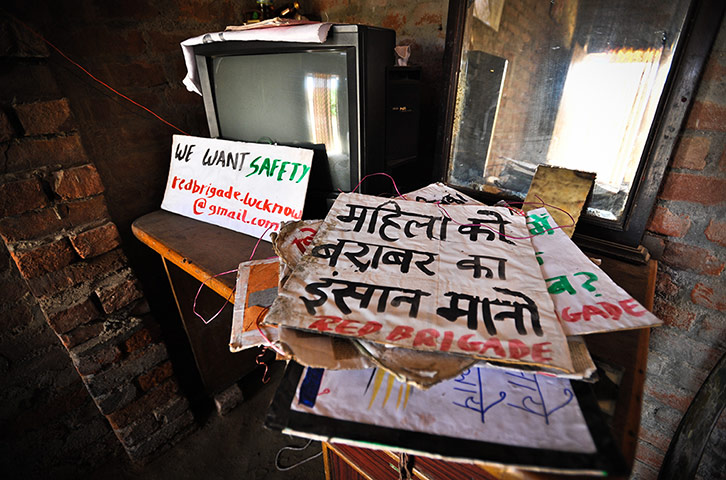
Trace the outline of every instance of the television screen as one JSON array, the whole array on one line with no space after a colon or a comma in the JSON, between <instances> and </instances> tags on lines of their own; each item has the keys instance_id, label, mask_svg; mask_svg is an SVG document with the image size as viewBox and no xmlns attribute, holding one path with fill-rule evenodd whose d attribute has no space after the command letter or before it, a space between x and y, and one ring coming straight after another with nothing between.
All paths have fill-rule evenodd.
<instances>
[{"instance_id":1,"label":"television screen","mask_svg":"<svg viewBox=\"0 0 726 480\"><path fill-rule=\"evenodd\" d=\"M223 138L254 142L269 142L290 145L324 145L329 169L330 180L334 189L349 190L351 177L351 156L348 72L348 54L344 48L330 50L227 56L216 56L212 62L212 75L220 134Z\"/></svg>"}]
</instances>

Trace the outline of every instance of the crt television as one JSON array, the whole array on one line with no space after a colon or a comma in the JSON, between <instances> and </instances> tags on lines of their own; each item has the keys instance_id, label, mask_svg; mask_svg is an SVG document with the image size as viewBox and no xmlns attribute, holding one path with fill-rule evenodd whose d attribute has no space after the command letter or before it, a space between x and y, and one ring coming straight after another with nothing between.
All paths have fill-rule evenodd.
<instances>
[{"instance_id":1,"label":"crt television","mask_svg":"<svg viewBox=\"0 0 726 480\"><path fill-rule=\"evenodd\" d=\"M324 43L273 42L267 41L228 41L196 45L194 49L211 137L259 143L272 143L313 149L315 153L305 208L306 218L321 218L340 191L352 191L366 174L384 171L385 135L386 69L394 64L395 31L387 29L357 25L333 25ZM379 176L362 183L359 190L365 193L379 193L383 184Z\"/></svg>"}]
</instances>

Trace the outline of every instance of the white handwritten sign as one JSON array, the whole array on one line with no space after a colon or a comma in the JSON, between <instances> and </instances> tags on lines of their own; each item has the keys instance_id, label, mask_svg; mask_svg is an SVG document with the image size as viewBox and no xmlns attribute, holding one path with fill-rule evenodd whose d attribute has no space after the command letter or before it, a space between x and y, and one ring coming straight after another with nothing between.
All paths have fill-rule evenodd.
<instances>
[{"instance_id":1,"label":"white handwritten sign","mask_svg":"<svg viewBox=\"0 0 726 480\"><path fill-rule=\"evenodd\" d=\"M533 252L524 216L505 208L476 205L449 205L445 215L437 205L405 200L393 200L356 194L341 194L310 244L309 249L283 287L264 322L337 335L353 336L381 343L428 351L457 353L507 362L550 366L569 372L573 371L565 338Z\"/></svg>"},{"instance_id":2,"label":"white handwritten sign","mask_svg":"<svg viewBox=\"0 0 726 480\"><path fill-rule=\"evenodd\" d=\"M279 230L281 221L301 219L311 167L313 152L307 149L186 136L174 135L170 170L161 209L258 237L264 234L263 239L268 240L271 233Z\"/></svg>"},{"instance_id":3,"label":"white handwritten sign","mask_svg":"<svg viewBox=\"0 0 726 480\"><path fill-rule=\"evenodd\" d=\"M563 329L567 335L577 335L659 325L663 323L620 287L589 259L555 223L545 207L528 212L528 225L533 236L532 243Z\"/></svg>"},{"instance_id":4,"label":"white handwritten sign","mask_svg":"<svg viewBox=\"0 0 726 480\"><path fill-rule=\"evenodd\" d=\"M426 390L412 391L413 387L397 381L384 371L375 369L338 371L325 370L318 378L305 374L301 377L295 399L290 406L292 410L333 418L448 437L525 447L572 452L594 453L596 448L569 380L513 370L506 371L472 367L453 379L444 381Z\"/></svg>"}]
</instances>

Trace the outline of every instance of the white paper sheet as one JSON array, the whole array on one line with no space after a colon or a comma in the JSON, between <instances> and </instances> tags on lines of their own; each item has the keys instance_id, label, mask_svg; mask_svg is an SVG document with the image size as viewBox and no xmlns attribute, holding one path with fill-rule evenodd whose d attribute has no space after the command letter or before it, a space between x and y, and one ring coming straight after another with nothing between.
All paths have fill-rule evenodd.
<instances>
[{"instance_id":1,"label":"white paper sheet","mask_svg":"<svg viewBox=\"0 0 726 480\"><path fill-rule=\"evenodd\" d=\"M530 373L496 370L474 367L454 379L442 382L425 391L416 389L399 382L382 370L324 371L317 390L309 389L301 396L300 386L305 382L307 370L303 373L291 408L297 411L391 428L508 445L572 452L591 453L597 451L569 381Z\"/></svg>"},{"instance_id":2,"label":"white paper sheet","mask_svg":"<svg viewBox=\"0 0 726 480\"><path fill-rule=\"evenodd\" d=\"M450 205L444 213L437 205L354 194L340 194L312 242L309 250L279 293L265 321L324 333L352 336L382 343L421 350L458 353L516 363L545 365L573 372L565 339L533 253L524 217L501 207Z\"/></svg>"},{"instance_id":3,"label":"white paper sheet","mask_svg":"<svg viewBox=\"0 0 726 480\"><path fill-rule=\"evenodd\" d=\"M660 325L661 321L646 309L613 281L584 254L561 229L551 229L557 227L545 207L528 212L528 224L533 235L532 243L557 312L566 335L580 335Z\"/></svg>"},{"instance_id":4,"label":"white paper sheet","mask_svg":"<svg viewBox=\"0 0 726 480\"><path fill-rule=\"evenodd\" d=\"M250 41L254 40L263 41L301 42L306 43L324 43L332 23L312 23L304 25L285 26L270 28L254 29L239 31L229 31L208 33L185 40L181 44L187 72L183 82L187 89L200 95L202 95L196 63L192 46L207 43L229 41Z\"/></svg>"},{"instance_id":5,"label":"white paper sheet","mask_svg":"<svg viewBox=\"0 0 726 480\"><path fill-rule=\"evenodd\" d=\"M301 219L310 174L313 152L307 149L188 136L174 135L169 175L161 208L175 213L268 240L271 233L278 231L282 221Z\"/></svg>"}]
</instances>

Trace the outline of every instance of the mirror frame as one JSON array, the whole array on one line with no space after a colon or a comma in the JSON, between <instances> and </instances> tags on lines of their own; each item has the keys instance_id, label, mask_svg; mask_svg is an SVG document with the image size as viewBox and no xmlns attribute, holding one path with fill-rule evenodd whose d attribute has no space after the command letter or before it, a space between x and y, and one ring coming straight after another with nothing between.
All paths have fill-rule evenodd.
<instances>
[{"instance_id":1,"label":"mirror frame","mask_svg":"<svg viewBox=\"0 0 726 480\"><path fill-rule=\"evenodd\" d=\"M640 244L663 179L697 89L702 72L721 24L726 4L723 0L692 0L682 36L675 52L673 61L641 159L639 167L621 220L616 222L602 219L583 213L572 239L583 249L636 262L646 262L650 254ZM515 198L498 196L447 183L446 173L449 169L450 153L453 140L454 113L459 77L466 13L473 0L450 0L449 4L444 57L444 75L447 80L443 109L443 126L438 139L436 177L446 184L486 203L491 203L501 199L521 201Z\"/></svg>"}]
</instances>

